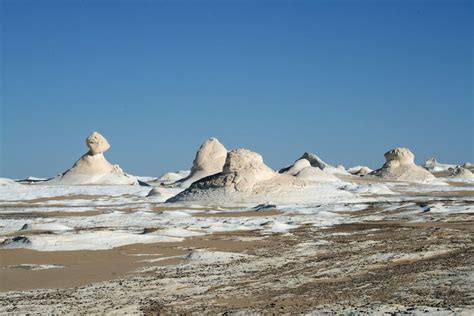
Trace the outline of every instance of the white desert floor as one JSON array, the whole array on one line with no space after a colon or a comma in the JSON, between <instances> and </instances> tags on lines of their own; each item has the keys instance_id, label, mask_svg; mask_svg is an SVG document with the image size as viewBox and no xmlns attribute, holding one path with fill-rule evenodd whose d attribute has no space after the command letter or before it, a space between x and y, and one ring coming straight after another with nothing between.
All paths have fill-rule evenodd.
<instances>
[{"instance_id":1,"label":"white desert floor","mask_svg":"<svg viewBox=\"0 0 474 316\"><path fill-rule=\"evenodd\" d=\"M227 205L164 204L165 199L179 193L181 189L167 189L164 195L147 197L151 187L141 186L58 186L9 184L0 186L0 256L0 313L45 312L131 312L135 313L208 311L215 312L372 312L376 313L404 311L410 312L469 313L473 311L474 292L472 217L474 210L474 183L420 184L354 179L314 185L292 194L286 203L274 203L270 197L246 203ZM408 263L414 269L410 291L392 280L386 281L391 294L379 295L383 290L370 291L384 286L373 280L330 287L335 281L352 280L359 275L381 274L378 269L402 269L396 277L403 277L403 267ZM431 293L433 286L444 287L435 280L451 283L453 294ZM450 271L441 269L447 253L460 258ZM408 235L406 227L418 227ZM428 262L434 262L431 267L420 268ZM55 276L61 275L61 281L54 281ZM255 283L245 286L252 278Z\"/></svg>"}]
</instances>

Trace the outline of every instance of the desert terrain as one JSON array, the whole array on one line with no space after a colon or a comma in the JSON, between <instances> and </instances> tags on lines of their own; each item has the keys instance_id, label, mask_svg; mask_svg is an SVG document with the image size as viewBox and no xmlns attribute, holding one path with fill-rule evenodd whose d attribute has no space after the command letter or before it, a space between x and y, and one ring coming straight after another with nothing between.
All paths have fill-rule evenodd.
<instances>
[{"instance_id":1,"label":"desert terrain","mask_svg":"<svg viewBox=\"0 0 474 316\"><path fill-rule=\"evenodd\" d=\"M331 166L313 154L307 154L279 172L266 167L260 155L247 150L228 151L216 140L210 139L199 149L191 172L169 173L159 178L131 176L108 163L99 151L102 169L83 172L76 178L77 163L73 168L52 180L31 178L18 181L3 178L0 193L0 313L119 313L143 314L158 313L341 313L472 314L474 310L474 242L474 182L471 178L471 166L433 165L417 166L409 149L396 149L386 153L386 164L375 172L366 167L349 170ZM97 158L90 152L79 160Z\"/></svg>"}]
</instances>

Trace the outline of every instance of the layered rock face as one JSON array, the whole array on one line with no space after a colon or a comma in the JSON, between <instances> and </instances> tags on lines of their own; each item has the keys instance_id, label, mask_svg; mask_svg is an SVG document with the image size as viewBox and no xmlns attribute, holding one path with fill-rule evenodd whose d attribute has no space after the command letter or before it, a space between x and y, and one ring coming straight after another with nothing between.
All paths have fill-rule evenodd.
<instances>
[{"instance_id":1,"label":"layered rock face","mask_svg":"<svg viewBox=\"0 0 474 316\"><path fill-rule=\"evenodd\" d=\"M138 184L138 180L134 177L124 173L119 166L110 164L105 158L103 153L109 149L110 145L106 139L99 132L93 132L86 140L89 151L85 154L68 170L59 176L44 182L45 184L64 185L84 185L88 184L109 185L134 185Z\"/></svg>"},{"instance_id":2,"label":"layered rock face","mask_svg":"<svg viewBox=\"0 0 474 316\"><path fill-rule=\"evenodd\" d=\"M188 187L191 183L208 176L221 172L226 161L227 149L221 144L217 138L210 138L202 144L196 154L190 174L186 177L177 181L176 184L181 187Z\"/></svg>"},{"instance_id":3,"label":"layered rock face","mask_svg":"<svg viewBox=\"0 0 474 316\"><path fill-rule=\"evenodd\" d=\"M387 180L402 181L424 182L425 181L435 180L435 177L429 172L423 168L415 164L414 159L414 154L407 148L396 148L385 153L386 163L379 169L367 174L368 177L375 177Z\"/></svg>"}]
</instances>

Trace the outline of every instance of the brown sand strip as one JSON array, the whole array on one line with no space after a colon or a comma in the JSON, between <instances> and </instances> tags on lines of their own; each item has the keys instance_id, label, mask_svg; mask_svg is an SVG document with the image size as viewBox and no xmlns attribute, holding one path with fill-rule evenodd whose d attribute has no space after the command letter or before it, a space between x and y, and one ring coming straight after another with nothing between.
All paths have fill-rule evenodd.
<instances>
[{"instance_id":1,"label":"brown sand strip","mask_svg":"<svg viewBox=\"0 0 474 316\"><path fill-rule=\"evenodd\" d=\"M82 286L88 284L118 278L135 269L147 265L165 265L170 263L165 260L154 262L139 262L145 259L184 255L186 251L174 248L164 247L159 247L149 244L137 244L108 250L84 251L63 251L43 252L25 249L0 249L0 291L21 290L26 290L42 288L61 288ZM41 270L32 270L11 267L21 264L45 264L65 266L64 268L57 268ZM140 253L149 254L148 256L131 256ZM171 264L176 263L175 259Z\"/></svg>"},{"instance_id":2,"label":"brown sand strip","mask_svg":"<svg viewBox=\"0 0 474 316\"><path fill-rule=\"evenodd\" d=\"M19 217L25 219L30 217L39 218L62 217L81 217L94 216L102 214L110 213L112 211L108 210L107 211L88 211L74 212L62 211L40 212L30 212L0 213L0 218L15 218Z\"/></svg>"},{"instance_id":3,"label":"brown sand strip","mask_svg":"<svg viewBox=\"0 0 474 316\"><path fill-rule=\"evenodd\" d=\"M49 201L53 201L74 200L93 200L101 198L110 198L110 196L102 195L78 195L70 194L72 195L68 195L49 197L45 197L27 200L21 200L22 203L39 203Z\"/></svg>"}]
</instances>

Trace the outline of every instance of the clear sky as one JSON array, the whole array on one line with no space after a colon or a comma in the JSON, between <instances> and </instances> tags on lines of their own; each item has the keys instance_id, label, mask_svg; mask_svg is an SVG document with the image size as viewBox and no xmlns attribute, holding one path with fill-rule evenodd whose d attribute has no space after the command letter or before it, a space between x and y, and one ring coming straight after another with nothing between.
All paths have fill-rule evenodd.
<instances>
[{"instance_id":1,"label":"clear sky","mask_svg":"<svg viewBox=\"0 0 474 316\"><path fill-rule=\"evenodd\" d=\"M150 1L141 0L127 1L53 1L1 0L1 59L0 176L15 178L30 176L53 176L69 168L86 150L84 139L95 129L107 137L112 146L105 156L131 174L156 176L167 171L190 168L196 150L205 139L215 135L228 149L245 147L260 153L271 167L279 168L292 162L305 151L314 152L331 164L380 166L384 161L383 152L399 146L411 148L419 163L432 156L445 163L460 163L474 159L473 124L473 1L448 0L444 1L230 1Z\"/></svg>"}]
</instances>

